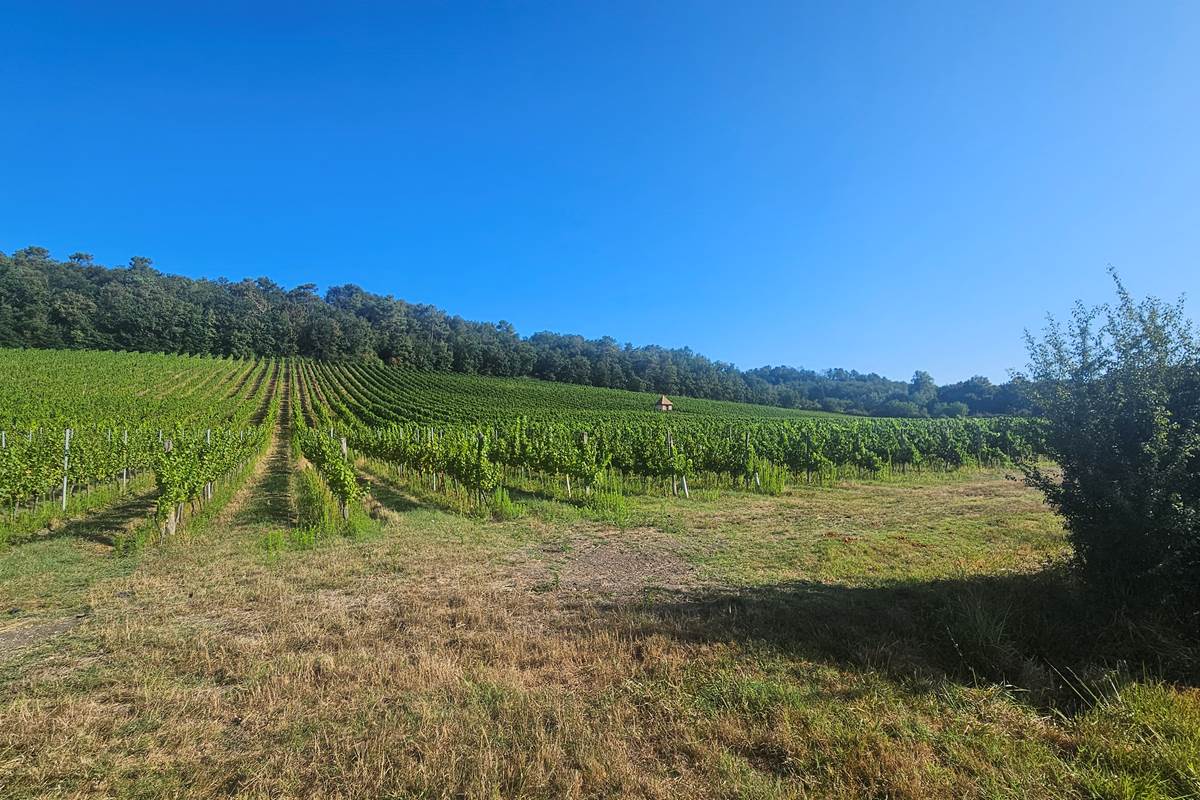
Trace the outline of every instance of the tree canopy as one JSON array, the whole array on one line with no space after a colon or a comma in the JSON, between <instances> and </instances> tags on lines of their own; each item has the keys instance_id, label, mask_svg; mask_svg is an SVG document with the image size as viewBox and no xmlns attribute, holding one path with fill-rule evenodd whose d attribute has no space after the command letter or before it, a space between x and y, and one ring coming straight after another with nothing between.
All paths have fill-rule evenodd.
<instances>
[{"instance_id":1,"label":"tree canopy","mask_svg":"<svg viewBox=\"0 0 1200 800\"><path fill-rule=\"evenodd\" d=\"M125 268L99 266L88 253L74 253L65 261L56 261L45 247L27 247L10 255L0 254L0 346L144 351L248 357L301 355L320 359L374 360L425 370L512 377L525 376L552 381L816 410L908 417L1024 413L1029 407L1021 382L994 385L984 376L939 388L927 372L917 372L910 382L890 380L877 374L840 369L817 371L777 365L743 371L684 348L622 345L612 338L589 339L576 335L541 332L523 338L511 324L468 321L431 306L371 293L351 284L332 287L321 297L312 283L287 289L264 277L239 281L194 279L158 272L149 258L133 257Z\"/></svg>"}]
</instances>

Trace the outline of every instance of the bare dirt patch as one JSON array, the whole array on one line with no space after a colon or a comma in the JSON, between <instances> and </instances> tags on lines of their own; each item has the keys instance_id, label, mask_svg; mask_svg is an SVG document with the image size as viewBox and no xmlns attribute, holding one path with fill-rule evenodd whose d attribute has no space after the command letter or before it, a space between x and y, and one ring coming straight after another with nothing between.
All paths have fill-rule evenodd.
<instances>
[{"instance_id":1,"label":"bare dirt patch","mask_svg":"<svg viewBox=\"0 0 1200 800\"><path fill-rule=\"evenodd\" d=\"M538 589L553 589L596 596L606 600L624 600L635 599L646 591L686 592L701 587L701 581L694 566L682 556L676 543L653 529L647 528L623 532L615 529L606 529L587 536L575 536L562 556L547 562L548 583L538 584Z\"/></svg>"},{"instance_id":2,"label":"bare dirt patch","mask_svg":"<svg viewBox=\"0 0 1200 800\"><path fill-rule=\"evenodd\" d=\"M83 614L71 618L43 621L27 621L19 626L0 631L0 658L3 658L21 649L36 645L52 637L66 632L78 626L82 622Z\"/></svg>"}]
</instances>

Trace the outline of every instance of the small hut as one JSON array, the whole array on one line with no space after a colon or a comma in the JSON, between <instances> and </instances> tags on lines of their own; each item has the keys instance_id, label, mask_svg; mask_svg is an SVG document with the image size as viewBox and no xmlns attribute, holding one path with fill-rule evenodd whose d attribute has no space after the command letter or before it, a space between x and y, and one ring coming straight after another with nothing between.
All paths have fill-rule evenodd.
<instances>
[{"instance_id":1,"label":"small hut","mask_svg":"<svg viewBox=\"0 0 1200 800\"><path fill-rule=\"evenodd\" d=\"M659 399L655 406L656 410L663 412L669 412L673 410L673 403L664 393Z\"/></svg>"}]
</instances>

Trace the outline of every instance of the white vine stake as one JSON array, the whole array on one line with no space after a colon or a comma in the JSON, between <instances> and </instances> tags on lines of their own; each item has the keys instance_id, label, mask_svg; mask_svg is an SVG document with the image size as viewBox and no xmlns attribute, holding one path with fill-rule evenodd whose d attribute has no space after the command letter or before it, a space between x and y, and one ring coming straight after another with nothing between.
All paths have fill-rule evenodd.
<instances>
[{"instance_id":1,"label":"white vine stake","mask_svg":"<svg viewBox=\"0 0 1200 800\"><path fill-rule=\"evenodd\" d=\"M66 511L68 496L68 474L70 445L72 434L72 429L65 429L64 444L63 473L62 502L61 507L64 512Z\"/></svg>"}]
</instances>

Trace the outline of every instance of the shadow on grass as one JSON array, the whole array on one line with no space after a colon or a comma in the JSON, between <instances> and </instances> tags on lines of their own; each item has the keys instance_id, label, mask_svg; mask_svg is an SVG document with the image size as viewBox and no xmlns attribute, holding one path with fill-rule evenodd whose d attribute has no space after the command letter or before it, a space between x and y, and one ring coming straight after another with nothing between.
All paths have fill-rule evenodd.
<instances>
[{"instance_id":1,"label":"shadow on grass","mask_svg":"<svg viewBox=\"0 0 1200 800\"><path fill-rule=\"evenodd\" d=\"M115 546L119 536L139 520L150 516L154 513L155 501L152 493L142 493L123 498L117 502L100 510L71 520L60 526L46 532L29 537L26 541L64 539L72 538L95 543L111 547Z\"/></svg>"},{"instance_id":2,"label":"shadow on grass","mask_svg":"<svg viewBox=\"0 0 1200 800\"><path fill-rule=\"evenodd\" d=\"M559 498L549 491L538 489L527 489L509 485L505 487L511 498L519 502L531 501L561 502L571 504L575 504L565 498Z\"/></svg>"},{"instance_id":3,"label":"shadow on grass","mask_svg":"<svg viewBox=\"0 0 1200 800\"><path fill-rule=\"evenodd\" d=\"M1157 678L1190 686L1200 685L1200 637L1193 637L1177 620L1104 611L1077 591L1065 569L1049 568L1037 573L966 577L925 582L903 582L875 587L856 587L800 581L763 588L719 591L685 597L648 599L637 605L611 606L608 610L637 636L662 635L689 642L732 642L841 666L882 671L888 676L932 689L945 680L967 684L1002 683L1026 692L1034 704L1060 707L1087 704L1093 685L1108 684L1122 676Z\"/></svg>"},{"instance_id":4,"label":"shadow on grass","mask_svg":"<svg viewBox=\"0 0 1200 800\"><path fill-rule=\"evenodd\" d=\"M549 491L540 489L525 489L517 487L507 486L506 490L511 498L515 501L523 503L555 503L578 510L587 507L587 495L581 492L576 492L572 498L557 495Z\"/></svg>"},{"instance_id":5,"label":"shadow on grass","mask_svg":"<svg viewBox=\"0 0 1200 800\"><path fill-rule=\"evenodd\" d=\"M404 513L427 507L432 507L418 502L410 496L402 492L375 474L371 473L366 475L366 479L371 495L383 506L389 510L398 513Z\"/></svg>"}]
</instances>

